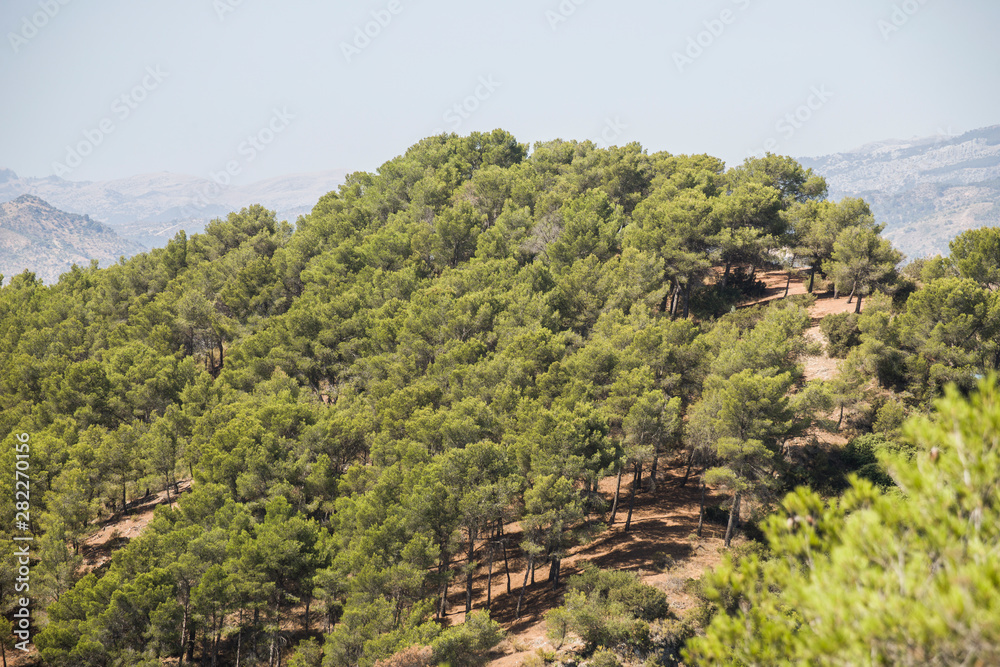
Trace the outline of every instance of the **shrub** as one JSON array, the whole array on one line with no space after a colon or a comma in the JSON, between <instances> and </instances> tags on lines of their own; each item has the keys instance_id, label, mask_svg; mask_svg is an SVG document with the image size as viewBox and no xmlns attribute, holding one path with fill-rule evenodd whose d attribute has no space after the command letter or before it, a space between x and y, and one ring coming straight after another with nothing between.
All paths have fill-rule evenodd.
<instances>
[{"instance_id":1,"label":"shrub","mask_svg":"<svg viewBox=\"0 0 1000 667\"><path fill-rule=\"evenodd\" d=\"M580 636L590 650L600 646L626 646L637 648L648 646L650 639L649 621L669 616L669 610L665 593L653 587L641 583L635 574L621 571L605 571L592 566L586 566L583 573L570 578L564 607L558 608L546 615L549 636L555 641L562 641L569 630Z\"/></svg>"},{"instance_id":2,"label":"shrub","mask_svg":"<svg viewBox=\"0 0 1000 667\"><path fill-rule=\"evenodd\" d=\"M584 572L569 579L569 590L577 590L592 598L604 599L611 604L621 604L627 613L647 621L667 616L669 612L666 594L658 589L642 583L634 573L616 570L602 570L593 566L584 568Z\"/></svg>"},{"instance_id":3,"label":"shrub","mask_svg":"<svg viewBox=\"0 0 1000 667\"><path fill-rule=\"evenodd\" d=\"M849 351L861 343L861 333L858 327L858 315L851 313L840 313L825 316L820 323L820 328L828 342L828 353L831 357L842 358L846 357Z\"/></svg>"},{"instance_id":4,"label":"shrub","mask_svg":"<svg viewBox=\"0 0 1000 667\"><path fill-rule=\"evenodd\" d=\"M433 658L438 663L446 663L453 667L462 667L478 665L485 662L485 654L504 639L505 632L498 623L492 620L487 611L475 611L468 614L464 623L444 630L439 637L432 642Z\"/></svg>"},{"instance_id":5,"label":"shrub","mask_svg":"<svg viewBox=\"0 0 1000 667\"><path fill-rule=\"evenodd\" d=\"M549 639L555 644L557 649L561 648L569 631L572 620L571 616L567 611L565 607L558 607L545 612L545 620L547 629L546 634Z\"/></svg>"},{"instance_id":6,"label":"shrub","mask_svg":"<svg viewBox=\"0 0 1000 667\"><path fill-rule=\"evenodd\" d=\"M879 459L880 455L885 454L902 453L910 456L914 450L910 447L890 439L881 434L866 434L852 439L845 448L845 453L847 461L858 476L866 479L883 488L894 486L894 482Z\"/></svg>"},{"instance_id":7,"label":"shrub","mask_svg":"<svg viewBox=\"0 0 1000 667\"><path fill-rule=\"evenodd\" d=\"M591 667L622 667L621 663L613 652L606 650L602 650L595 653L588 664Z\"/></svg>"},{"instance_id":8,"label":"shrub","mask_svg":"<svg viewBox=\"0 0 1000 667\"><path fill-rule=\"evenodd\" d=\"M313 637L299 643L296 647L295 652L288 662L288 667L320 667L322 656L322 648L318 641Z\"/></svg>"},{"instance_id":9,"label":"shrub","mask_svg":"<svg viewBox=\"0 0 1000 667\"><path fill-rule=\"evenodd\" d=\"M412 646L397 653L389 658L377 661L374 667L432 667L436 664L433 660L433 652L431 646L424 646L419 645Z\"/></svg>"}]
</instances>

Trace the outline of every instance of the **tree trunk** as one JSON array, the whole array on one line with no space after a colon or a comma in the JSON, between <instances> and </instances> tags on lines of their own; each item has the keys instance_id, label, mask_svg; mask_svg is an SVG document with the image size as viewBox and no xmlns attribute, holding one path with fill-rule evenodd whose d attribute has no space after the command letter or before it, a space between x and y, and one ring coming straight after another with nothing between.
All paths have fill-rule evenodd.
<instances>
[{"instance_id":1,"label":"tree trunk","mask_svg":"<svg viewBox=\"0 0 1000 667\"><path fill-rule=\"evenodd\" d=\"M189 622L189 604L185 604L183 613L180 639L181 651L179 662L179 667L183 667L184 663L184 647L186 642Z\"/></svg>"},{"instance_id":2,"label":"tree trunk","mask_svg":"<svg viewBox=\"0 0 1000 667\"><path fill-rule=\"evenodd\" d=\"M236 667L240 667L241 656L241 652L243 616L244 610L240 607L239 614L239 626L237 646L236 659Z\"/></svg>"},{"instance_id":3,"label":"tree trunk","mask_svg":"<svg viewBox=\"0 0 1000 667\"><path fill-rule=\"evenodd\" d=\"M789 293L790 288L790 284L792 277L792 272L793 271L789 270L787 277L785 290L783 298L787 298Z\"/></svg>"},{"instance_id":4,"label":"tree trunk","mask_svg":"<svg viewBox=\"0 0 1000 667\"><path fill-rule=\"evenodd\" d=\"M705 498L706 488L704 476L704 470L701 477L701 491L700 508L699 519L696 533L698 537L702 537L702 532L705 509Z\"/></svg>"},{"instance_id":5,"label":"tree trunk","mask_svg":"<svg viewBox=\"0 0 1000 667\"><path fill-rule=\"evenodd\" d=\"M127 483L123 478L122 487L122 501L123 515L128 515L128 508L126 502L126 487Z\"/></svg>"},{"instance_id":6,"label":"tree trunk","mask_svg":"<svg viewBox=\"0 0 1000 667\"><path fill-rule=\"evenodd\" d=\"M553 590L557 588L559 583L561 566L561 558L552 557L550 564L549 581L551 584Z\"/></svg>"},{"instance_id":7,"label":"tree trunk","mask_svg":"<svg viewBox=\"0 0 1000 667\"><path fill-rule=\"evenodd\" d=\"M441 578L441 596L438 614L440 619L444 619L447 612L447 589L448 589L446 573L450 558L449 554L445 551L442 551L442 559L439 566L439 574Z\"/></svg>"},{"instance_id":8,"label":"tree trunk","mask_svg":"<svg viewBox=\"0 0 1000 667\"><path fill-rule=\"evenodd\" d=\"M509 565L506 546L506 538L503 532L503 521L500 519L500 528L501 544L503 552L506 577L507 581L507 593L510 594L511 590L511 581Z\"/></svg>"},{"instance_id":9,"label":"tree trunk","mask_svg":"<svg viewBox=\"0 0 1000 667\"><path fill-rule=\"evenodd\" d=\"M855 282L852 286L852 290L848 298L847 304L851 304L855 295L856 291L857 285Z\"/></svg>"},{"instance_id":10,"label":"tree trunk","mask_svg":"<svg viewBox=\"0 0 1000 667\"><path fill-rule=\"evenodd\" d=\"M466 613L471 612L472 606L473 581L474 575L473 561L476 535L474 529L469 529L469 539L467 559L466 603Z\"/></svg>"},{"instance_id":11,"label":"tree trunk","mask_svg":"<svg viewBox=\"0 0 1000 667\"><path fill-rule=\"evenodd\" d=\"M815 265L810 266L810 278L807 291L811 294L813 292L816 269Z\"/></svg>"},{"instance_id":12,"label":"tree trunk","mask_svg":"<svg viewBox=\"0 0 1000 667\"><path fill-rule=\"evenodd\" d=\"M674 279L674 287L672 291L671 299L670 314L671 320L675 317L677 308L679 301L679 297L681 289L680 281Z\"/></svg>"},{"instance_id":13,"label":"tree trunk","mask_svg":"<svg viewBox=\"0 0 1000 667\"><path fill-rule=\"evenodd\" d=\"M857 297L855 312L855 314L860 314L861 310L862 302L862 295L859 293Z\"/></svg>"},{"instance_id":14,"label":"tree trunk","mask_svg":"<svg viewBox=\"0 0 1000 667\"><path fill-rule=\"evenodd\" d=\"M190 628L188 640L187 657L188 662L194 663L194 652L196 640L196 636L197 628L195 623L192 619L190 622Z\"/></svg>"},{"instance_id":15,"label":"tree trunk","mask_svg":"<svg viewBox=\"0 0 1000 667\"><path fill-rule=\"evenodd\" d=\"M729 548L735 529L736 517L739 513L740 499L741 495L738 491L734 497L725 536L724 547Z\"/></svg>"},{"instance_id":16,"label":"tree trunk","mask_svg":"<svg viewBox=\"0 0 1000 667\"><path fill-rule=\"evenodd\" d=\"M211 663L212 667L216 667L218 655L218 647L220 639L221 629L221 623L213 616L212 628L213 632L212 654Z\"/></svg>"},{"instance_id":17,"label":"tree trunk","mask_svg":"<svg viewBox=\"0 0 1000 667\"><path fill-rule=\"evenodd\" d=\"M638 486L641 473L641 463L636 462L635 466L633 480L630 496L628 512L624 528L624 532L629 532L632 517L637 486Z\"/></svg>"},{"instance_id":18,"label":"tree trunk","mask_svg":"<svg viewBox=\"0 0 1000 667\"><path fill-rule=\"evenodd\" d=\"M654 449L653 458L649 475L649 481L647 486L647 490L652 493L655 493L657 486L656 477L657 475L659 455L658 446L654 444Z\"/></svg>"},{"instance_id":19,"label":"tree trunk","mask_svg":"<svg viewBox=\"0 0 1000 667\"><path fill-rule=\"evenodd\" d=\"M693 463L696 453L696 449L694 445L692 445L688 460L685 474L680 486L685 487L690 475Z\"/></svg>"},{"instance_id":20,"label":"tree trunk","mask_svg":"<svg viewBox=\"0 0 1000 667\"><path fill-rule=\"evenodd\" d=\"M845 407L842 403L840 409L839 416L836 428L839 433L843 419Z\"/></svg>"},{"instance_id":21,"label":"tree trunk","mask_svg":"<svg viewBox=\"0 0 1000 667\"><path fill-rule=\"evenodd\" d=\"M524 579L517 603L515 615L515 620L520 619L522 603L528 581L529 572L533 570L534 559L534 555L529 555L529 557Z\"/></svg>"},{"instance_id":22,"label":"tree trunk","mask_svg":"<svg viewBox=\"0 0 1000 667\"><path fill-rule=\"evenodd\" d=\"M621 465L617 477L617 481L609 523L609 527L614 525L618 505L620 493L620 488L624 469L624 465Z\"/></svg>"},{"instance_id":23,"label":"tree trunk","mask_svg":"<svg viewBox=\"0 0 1000 667\"><path fill-rule=\"evenodd\" d=\"M731 266L731 262L726 262L723 276L721 285L724 289L726 287L728 282L728 278L730 274Z\"/></svg>"},{"instance_id":24,"label":"tree trunk","mask_svg":"<svg viewBox=\"0 0 1000 667\"><path fill-rule=\"evenodd\" d=\"M489 610L491 606L492 596L492 576L495 542L491 542L488 548L488 568L487 591L487 596L486 609Z\"/></svg>"},{"instance_id":25,"label":"tree trunk","mask_svg":"<svg viewBox=\"0 0 1000 667\"><path fill-rule=\"evenodd\" d=\"M689 311L690 291L691 287L690 283L691 281L690 276L685 286L684 297L684 309L683 316L686 320L689 316Z\"/></svg>"}]
</instances>

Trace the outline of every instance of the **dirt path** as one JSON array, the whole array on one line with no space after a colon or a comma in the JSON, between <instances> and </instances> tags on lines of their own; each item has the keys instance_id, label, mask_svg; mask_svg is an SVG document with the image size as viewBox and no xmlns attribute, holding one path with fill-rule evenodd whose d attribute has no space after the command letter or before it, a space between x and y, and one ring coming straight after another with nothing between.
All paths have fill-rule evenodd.
<instances>
[{"instance_id":1,"label":"dirt path","mask_svg":"<svg viewBox=\"0 0 1000 667\"><path fill-rule=\"evenodd\" d=\"M100 568L108 562L115 551L140 535L152 519L156 506L167 503L167 492L163 491L136 500L129 504L129 512L126 516L119 512L99 524L101 528L87 537L82 546L81 551L84 559L82 567L84 573ZM178 482L178 490L182 494L191 489L192 481L188 479ZM170 496L171 506L176 506L178 494L171 490Z\"/></svg>"},{"instance_id":2,"label":"dirt path","mask_svg":"<svg viewBox=\"0 0 1000 667\"><path fill-rule=\"evenodd\" d=\"M700 577L704 571L721 562L724 527L705 521L701 539L696 536L700 505L699 470L695 469L686 486L681 486L685 471L684 461L663 458L661 462L656 492L643 491L636 496L630 531L623 532L628 509L629 480L624 481L616 524L585 544L574 548L562 562L562 584L554 591L547 582L547 568L537 568L535 583L527 586L520 619L515 619L515 612L526 565L523 558L511 559L511 593L507 593L507 582L502 559L494 563L492 617L508 629L509 637L500 648L490 667L515 667L539 648L554 649L545 635L544 613L562 603L566 578L580 572L583 563L589 562L603 568L635 572L645 582L667 592L672 611L679 615L695 604L695 600L684 592L683 585L687 579ZM465 582L464 578L450 586L448 621L461 624L465 615ZM486 602L486 567L480 567L474 583L473 609L483 609ZM616 479L610 476L600 484L599 491L610 504ZM653 568L653 561L668 555L674 563L663 571ZM717 504L722 498L709 491L706 496L706 504ZM510 540L516 544L521 537L513 531Z\"/></svg>"}]
</instances>

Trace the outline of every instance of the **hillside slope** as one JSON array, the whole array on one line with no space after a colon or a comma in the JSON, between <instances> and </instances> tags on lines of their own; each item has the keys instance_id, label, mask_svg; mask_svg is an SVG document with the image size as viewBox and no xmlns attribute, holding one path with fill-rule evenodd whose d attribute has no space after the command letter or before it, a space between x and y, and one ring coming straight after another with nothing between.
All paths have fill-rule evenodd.
<instances>
[{"instance_id":1,"label":"hillside slope","mask_svg":"<svg viewBox=\"0 0 1000 667\"><path fill-rule=\"evenodd\" d=\"M28 268L45 282L53 282L74 264L87 265L93 258L103 265L112 263L122 256L128 257L143 251L144 247L134 241L122 238L111 228L88 217L64 212L33 195L23 195L12 201L0 204L0 272L8 279Z\"/></svg>"}]
</instances>

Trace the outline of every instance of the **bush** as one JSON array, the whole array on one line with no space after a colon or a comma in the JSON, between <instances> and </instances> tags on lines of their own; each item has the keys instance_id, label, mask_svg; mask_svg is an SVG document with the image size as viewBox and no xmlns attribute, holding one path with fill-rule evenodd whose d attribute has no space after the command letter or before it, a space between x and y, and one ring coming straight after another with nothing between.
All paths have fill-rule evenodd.
<instances>
[{"instance_id":1,"label":"bush","mask_svg":"<svg viewBox=\"0 0 1000 667\"><path fill-rule=\"evenodd\" d=\"M583 593L589 597L605 600L611 604L621 604L627 613L647 621L665 617L669 614L667 596L663 591L642 583L634 573L616 570L604 570L591 566L585 568L582 574L569 578L569 588Z\"/></svg>"},{"instance_id":2,"label":"bush","mask_svg":"<svg viewBox=\"0 0 1000 667\"><path fill-rule=\"evenodd\" d=\"M899 401L895 400L886 400L877 411L875 421L873 425L873 431L878 434L882 434L887 438L891 438L899 434L900 428L906 417L904 405Z\"/></svg>"},{"instance_id":3,"label":"bush","mask_svg":"<svg viewBox=\"0 0 1000 667\"><path fill-rule=\"evenodd\" d=\"M424 646L416 645L403 650L389 658L377 661L374 667L432 667L436 664L433 659L433 652L431 646Z\"/></svg>"},{"instance_id":4,"label":"bush","mask_svg":"<svg viewBox=\"0 0 1000 667\"><path fill-rule=\"evenodd\" d=\"M851 440L844 449L847 461L858 476L867 479L878 486L885 488L896 485L888 474L885 467L879 460L879 455L903 453L908 456L912 455L913 449L908 446L887 438L883 434L872 434L859 436Z\"/></svg>"},{"instance_id":5,"label":"bush","mask_svg":"<svg viewBox=\"0 0 1000 667\"><path fill-rule=\"evenodd\" d=\"M588 663L589 667L622 667L621 663L613 652L606 650L603 650L596 652Z\"/></svg>"},{"instance_id":6,"label":"bush","mask_svg":"<svg viewBox=\"0 0 1000 667\"><path fill-rule=\"evenodd\" d=\"M572 622L571 616L568 612L565 607L558 607L548 611L544 614L547 629L546 634L549 639L555 644L557 649L561 648L564 643Z\"/></svg>"},{"instance_id":7,"label":"bush","mask_svg":"<svg viewBox=\"0 0 1000 667\"><path fill-rule=\"evenodd\" d=\"M666 572L676 565L676 561L671 555L664 552L657 552L652 559L652 564L655 569L660 572Z\"/></svg>"},{"instance_id":8,"label":"bush","mask_svg":"<svg viewBox=\"0 0 1000 667\"><path fill-rule=\"evenodd\" d=\"M601 570L592 566L585 566L584 572L569 579L565 605L546 614L549 637L556 641L562 641L569 630L583 638L589 650L601 646L626 646L637 648L648 646L650 641L649 621L669 616L666 593L640 582L635 573Z\"/></svg>"},{"instance_id":9,"label":"bush","mask_svg":"<svg viewBox=\"0 0 1000 667\"><path fill-rule=\"evenodd\" d=\"M320 667L322 656L322 648L318 641L313 637L299 643L296 647L295 652L288 662L288 667Z\"/></svg>"},{"instance_id":10,"label":"bush","mask_svg":"<svg viewBox=\"0 0 1000 667\"><path fill-rule=\"evenodd\" d=\"M748 273L745 268L741 266L732 271L727 282L727 286L737 290L744 299L753 299L763 297L766 293L766 284L762 281L756 279L752 273Z\"/></svg>"},{"instance_id":11,"label":"bush","mask_svg":"<svg viewBox=\"0 0 1000 667\"><path fill-rule=\"evenodd\" d=\"M828 342L828 353L831 357L842 358L846 357L850 350L861 344L861 333L858 327L858 315L851 313L840 313L825 316L820 323L820 328Z\"/></svg>"},{"instance_id":12,"label":"bush","mask_svg":"<svg viewBox=\"0 0 1000 667\"><path fill-rule=\"evenodd\" d=\"M690 299L689 307L692 315L697 319L701 320L715 318L731 311L741 299L741 294L739 290L728 286L724 288L719 285L715 285L693 290Z\"/></svg>"},{"instance_id":13,"label":"bush","mask_svg":"<svg viewBox=\"0 0 1000 667\"><path fill-rule=\"evenodd\" d=\"M467 615L463 624L446 629L432 642L433 658L438 663L446 663L452 667L462 667L478 665L485 662L485 654L504 639L505 632L498 623L492 620L487 611L475 611Z\"/></svg>"}]
</instances>

